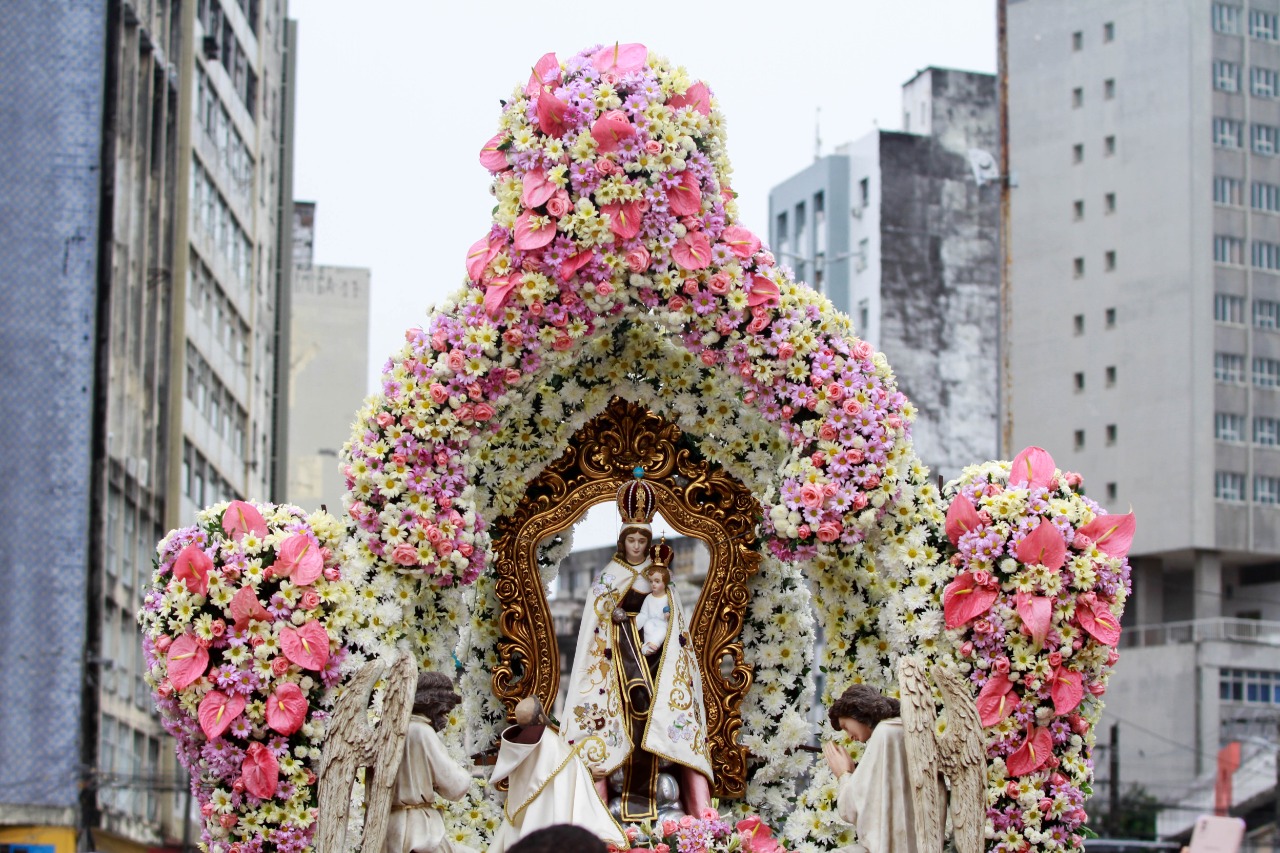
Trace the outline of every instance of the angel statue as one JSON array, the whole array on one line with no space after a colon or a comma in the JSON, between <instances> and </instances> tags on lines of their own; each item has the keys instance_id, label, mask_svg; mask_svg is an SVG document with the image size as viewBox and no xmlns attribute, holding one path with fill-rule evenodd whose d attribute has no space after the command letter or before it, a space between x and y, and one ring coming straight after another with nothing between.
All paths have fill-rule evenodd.
<instances>
[{"instance_id":1,"label":"angel statue","mask_svg":"<svg viewBox=\"0 0 1280 853\"><path fill-rule=\"evenodd\" d=\"M583 744L582 754L596 776L598 789L607 801L607 777L622 769L620 818L625 824L657 819L656 785L662 763L678 766L684 811L697 815L710 805L709 783L713 776L708 750L702 675L676 591L664 584L670 573L660 573L662 590L654 590L650 573L651 522L656 511L656 494L640 473L618 489L617 502L622 521L616 552L588 591L564 708L563 736L570 745ZM656 551L656 563L668 568L671 548L664 543ZM665 619L665 630L642 632L643 623Z\"/></svg>"},{"instance_id":2,"label":"angel statue","mask_svg":"<svg viewBox=\"0 0 1280 853\"><path fill-rule=\"evenodd\" d=\"M951 783L950 810L958 853L982 853L985 815L985 754L978 714L965 682L949 669L937 666L932 673L943 696L949 724L944 735L936 732L933 693L918 659L906 657L899 664L899 685L903 702L884 696L868 685L853 685L828 710L832 726L867 746L856 769L848 753L832 741L824 746L825 759L838 780L837 813L856 828L858 853L942 853L949 797L943 776Z\"/></svg>"}]
</instances>

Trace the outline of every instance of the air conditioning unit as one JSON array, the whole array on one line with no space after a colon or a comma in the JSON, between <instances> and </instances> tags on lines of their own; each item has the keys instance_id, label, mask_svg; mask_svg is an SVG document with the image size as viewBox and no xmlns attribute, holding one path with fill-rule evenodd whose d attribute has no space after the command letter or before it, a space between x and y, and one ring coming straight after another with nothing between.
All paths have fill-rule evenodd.
<instances>
[{"instance_id":1,"label":"air conditioning unit","mask_svg":"<svg viewBox=\"0 0 1280 853\"><path fill-rule=\"evenodd\" d=\"M207 35L203 38L202 47L204 57L208 60L216 61L220 59L220 46L218 38L214 35Z\"/></svg>"}]
</instances>

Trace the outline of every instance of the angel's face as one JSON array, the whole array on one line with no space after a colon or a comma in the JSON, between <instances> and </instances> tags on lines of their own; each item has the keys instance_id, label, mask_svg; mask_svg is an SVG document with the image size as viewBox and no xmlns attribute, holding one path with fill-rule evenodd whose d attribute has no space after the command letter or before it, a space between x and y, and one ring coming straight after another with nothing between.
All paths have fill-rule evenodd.
<instances>
[{"instance_id":1,"label":"angel's face","mask_svg":"<svg viewBox=\"0 0 1280 853\"><path fill-rule=\"evenodd\" d=\"M867 742L871 735L872 731L871 726L848 717L839 717L840 729L845 732L851 739L863 743Z\"/></svg>"}]
</instances>

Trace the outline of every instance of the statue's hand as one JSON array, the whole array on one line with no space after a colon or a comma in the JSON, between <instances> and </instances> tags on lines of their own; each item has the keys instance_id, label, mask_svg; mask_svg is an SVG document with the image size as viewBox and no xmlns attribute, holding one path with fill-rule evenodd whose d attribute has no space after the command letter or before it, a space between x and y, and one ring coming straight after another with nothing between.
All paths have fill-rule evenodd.
<instances>
[{"instance_id":1,"label":"statue's hand","mask_svg":"<svg viewBox=\"0 0 1280 853\"><path fill-rule=\"evenodd\" d=\"M613 622L619 624L625 622L627 619L626 611L620 607L616 607L612 612L611 618Z\"/></svg>"},{"instance_id":2,"label":"statue's hand","mask_svg":"<svg viewBox=\"0 0 1280 853\"><path fill-rule=\"evenodd\" d=\"M851 757L843 747L833 741L827 741L823 747L824 757L833 774L838 778L852 771L854 767Z\"/></svg>"}]
</instances>

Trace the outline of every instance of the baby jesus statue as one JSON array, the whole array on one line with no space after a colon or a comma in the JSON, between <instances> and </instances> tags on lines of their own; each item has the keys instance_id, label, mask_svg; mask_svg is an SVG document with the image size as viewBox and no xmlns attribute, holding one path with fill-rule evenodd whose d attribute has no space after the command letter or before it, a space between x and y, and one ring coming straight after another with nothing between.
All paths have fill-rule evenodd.
<instances>
[{"instance_id":1,"label":"baby jesus statue","mask_svg":"<svg viewBox=\"0 0 1280 853\"><path fill-rule=\"evenodd\" d=\"M636 619L636 628L642 632L643 644L640 651L646 656L652 656L660 651L666 638L671 610L666 589L670 582L670 573L667 567L654 563L644 574L650 585L650 593L646 595Z\"/></svg>"}]
</instances>

